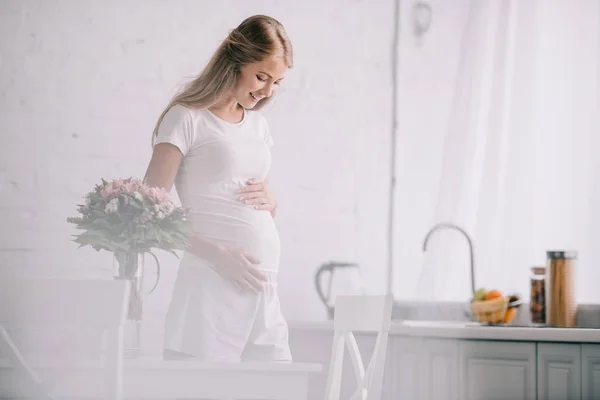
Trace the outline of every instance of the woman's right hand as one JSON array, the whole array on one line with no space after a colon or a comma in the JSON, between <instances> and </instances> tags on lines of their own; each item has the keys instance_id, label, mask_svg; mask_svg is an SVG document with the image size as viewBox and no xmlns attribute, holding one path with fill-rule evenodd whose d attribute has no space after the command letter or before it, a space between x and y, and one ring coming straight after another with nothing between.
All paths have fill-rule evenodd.
<instances>
[{"instance_id":1,"label":"woman's right hand","mask_svg":"<svg viewBox=\"0 0 600 400\"><path fill-rule=\"evenodd\" d=\"M242 290L257 293L264 289L264 284L267 280L265 275L255 267L261 262L257 258L250 254L240 247L231 245L219 244L202 236L201 234L195 233L190 236L190 246L185 250L207 261L212 269L225 278L231 280Z\"/></svg>"},{"instance_id":2,"label":"woman's right hand","mask_svg":"<svg viewBox=\"0 0 600 400\"><path fill-rule=\"evenodd\" d=\"M263 272L257 269L256 265L260 264L260 260L239 247L235 246L221 245L213 262L215 271L224 277L233 281L236 286L244 291L258 293L264 290L264 284L267 279Z\"/></svg>"}]
</instances>

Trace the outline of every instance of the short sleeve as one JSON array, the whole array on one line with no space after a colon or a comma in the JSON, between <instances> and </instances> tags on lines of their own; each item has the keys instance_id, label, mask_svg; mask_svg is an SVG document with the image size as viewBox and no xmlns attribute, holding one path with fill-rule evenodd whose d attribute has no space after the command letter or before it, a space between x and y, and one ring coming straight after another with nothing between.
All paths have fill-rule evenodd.
<instances>
[{"instance_id":1,"label":"short sleeve","mask_svg":"<svg viewBox=\"0 0 600 400\"><path fill-rule=\"evenodd\" d=\"M266 145L270 148L272 147L274 143L272 138L271 133L270 127L266 119L264 119L264 140Z\"/></svg>"},{"instance_id":2,"label":"short sleeve","mask_svg":"<svg viewBox=\"0 0 600 400\"><path fill-rule=\"evenodd\" d=\"M169 143L174 145L179 148L183 155L186 155L193 146L195 136L192 117L188 109L180 105L173 105L164 116L158 128L157 136L155 139L155 145L161 143Z\"/></svg>"}]
</instances>

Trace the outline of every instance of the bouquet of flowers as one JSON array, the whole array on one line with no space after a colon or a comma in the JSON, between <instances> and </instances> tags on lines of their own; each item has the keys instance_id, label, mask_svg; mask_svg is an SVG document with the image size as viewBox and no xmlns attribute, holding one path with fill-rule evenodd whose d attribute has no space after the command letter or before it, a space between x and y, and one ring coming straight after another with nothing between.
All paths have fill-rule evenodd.
<instances>
[{"instance_id":1,"label":"bouquet of flowers","mask_svg":"<svg viewBox=\"0 0 600 400\"><path fill-rule=\"evenodd\" d=\"M188 210L174 205L167 190L150 186L138 179L129 178L110 181L104 180L85 196L85 204L76 206L81 216L67 218L68 222L75 224L77 228L84 231L74 239L81 247L89 245L96 250L107 250L113 252L145 253L156 247L176 254L173 250L183 250L188 246L191 227L187 217Z\"/></svg>"},{"instance_id":2,"label":"bouquet of flowers","mask_svg":"<svg viewBox=\"0 0 600 400\"><path fill-rule=\"evenodd\" d=\"M114 279L126 279L131 285L128 312L128 319L133 324L130 328L136 331L130 335L127 352L136 355L140 352L142 308L143 265L145 253L149 253L156 261L157 269L157 277L156 282L150 293L157 287L160 277L160 265L157 258L150 250L154 248L165 250L177 256L174 250L183 250L187 248L192 230L188 217L188 210L177 206L172 202L169 194L166 190L151 186L139 179L129 178L110 181L102 180L101 184L96 185L94 190L85 196L85 203L77 206L80 216L67 218L68 222L76 225L77 229L84 231L73 239L80 247L90 246L97 251L104 250L113 252Z\"/></svg>"}]
</instances>

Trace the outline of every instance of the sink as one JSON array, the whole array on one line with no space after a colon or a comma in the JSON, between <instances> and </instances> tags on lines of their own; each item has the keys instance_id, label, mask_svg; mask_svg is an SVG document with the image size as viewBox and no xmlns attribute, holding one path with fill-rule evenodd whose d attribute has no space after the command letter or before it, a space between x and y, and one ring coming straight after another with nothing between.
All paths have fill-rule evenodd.
<instances>
[{"instance_id":1,"label":"sink","mask_svg":"<svg viewBox=\"0 0 600 400\"><path fill-rule=\"evenodd\" d=\"M478 322L466 321L437 320L436 320L403 320L399 321L403 326L419 328L420 327L428 327L451 328L479 327L484 325Z\"/></svg>"},{"instance_id":2,"label":"sink","mask_svg":"<svg viewBox=\"0 0 600 400\"><path fill-rule=\"evenodd\" d=\"M402 324L407 327L447 327L451 328L464 327L486 327L525 328L536 328L545 327L545 325L535 325L530 322L530 317L527 302L520 306L518 314L510 324L506 325L488 325L469 319L470 315L467 312L469 305L463 302L407 301L398 301L394 303L392 314L392 319L397 322ZM596 304L578 304L577 328L600 329L600 305Z\"/></svg>"},{"instance_id":3,"label":"sink","mask_svg":"<svg viewBox=\"0 0 600 400\"><path fill-rule=\"evenodd\" d=\"M502 325L489 325L489 324L471 321L462 321L440 320L397 320L396 322L405 327L414 328L428 328L451 329L457 329L475 327L504 328L527 328L546 327L543 325L512 324Z\"/></svg>"}]
</instances>

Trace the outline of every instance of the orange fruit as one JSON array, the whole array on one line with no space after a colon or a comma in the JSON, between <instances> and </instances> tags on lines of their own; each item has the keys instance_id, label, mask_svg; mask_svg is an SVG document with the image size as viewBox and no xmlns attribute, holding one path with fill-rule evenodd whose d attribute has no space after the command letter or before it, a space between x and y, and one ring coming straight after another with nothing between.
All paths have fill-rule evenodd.
<instances>
[{"instance_id":1,"label":"orange fruit","mask_svg":"<svg viewBox=\"0 0 600 400\"><path fill-rule=\"evenodd\" d=\"M514 319L517 313L517 309L516 307L512 307L507 309L504 319L504 323L508 324L509 323Z\"/></svg>"},{"instance_id":2,"label":"orange fruit","mask_svg":"<svg viewBox=\"0 0 600 400\"><path fill-rule=\"evenodd\" d=\"M501 297L503 297L503 293L498 290L489 290L486 295L485 300L489 300Z\"/></svg>"}]
</instances>

